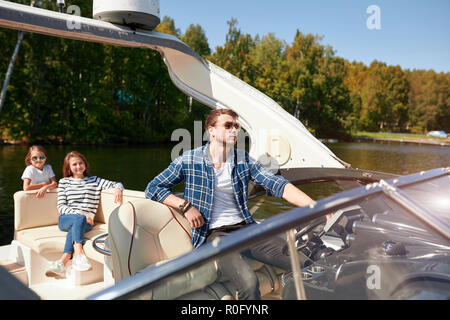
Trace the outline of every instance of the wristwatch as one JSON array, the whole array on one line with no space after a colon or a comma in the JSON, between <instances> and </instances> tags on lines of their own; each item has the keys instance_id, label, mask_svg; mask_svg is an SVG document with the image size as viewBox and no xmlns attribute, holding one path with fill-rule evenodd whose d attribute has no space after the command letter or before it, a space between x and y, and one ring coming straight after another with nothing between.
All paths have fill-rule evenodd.
<instances>
[{"instance_id":1,"label":"wristwatch","mask_svg":"<svg viewBox=\"0 0 450 320\"><path fill-rule=\"evenodd\" d=\"M186 200L179 206L179 209L182 213L183 217L185 213L191 208L192 204Z\"/></svg>"}]
</instances>

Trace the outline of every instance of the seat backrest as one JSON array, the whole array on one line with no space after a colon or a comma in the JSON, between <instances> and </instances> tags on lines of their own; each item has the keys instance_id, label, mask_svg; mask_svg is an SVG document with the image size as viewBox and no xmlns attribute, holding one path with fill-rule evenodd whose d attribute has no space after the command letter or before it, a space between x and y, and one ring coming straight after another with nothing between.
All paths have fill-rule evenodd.
<instances>
[{"instance_id":1,"label":"seat backrest","mask_svg":"<svg viewBox=\"0 0 450 320\"><path fill-rule=\"evenodd\" d=\"M109 218L114 209L120 205L114 202L114 189L102 190L101 194L99 206L97 212L95 216L95 221L102 223L108 223ZM140 191L129 190L125 189L123 192L123 203L127 203L128 201L132 201L140 199L145 199L145 193Z\"/></svg>"},{"instance_id":2,"label":"seat backrest","mask_svg":"<svg viewBox=\"0 0 450 320\"><path fill-rule=\"evenodd\" d=\"M36 191L19 191L14 194L14 222L15 232L26 229L45 226L54 225L58 223L59 212L57 210L57 194L56 190L52 190L47 193L43 199L36 198Z\"/></svg>"},{"instance_id":3,"label":"seat backrest","mask_svg":"<svg viewBox=\"0 0 450 320\"><path fill-rule=\"evenodd\" d=\"M14 194L14 220L15 232L31 228L53 225L58 224L59 213L57 209L57 191L56 189L48 191L43 199L36 198L36 191L19 191ZM95 217L95 221L101 223L107 223L111 213L119 204L114 203L114 189L102 190L99 205ZM141 199L145 199L144 192L129 190L124 190L123 195L123 203L132 200Z\"/></svg>"},{"instance_id":4,"label":"seat backrest","mask_svg":"<svg viewBox=\"0 0 450 320\"><path fill-rule=\"evenodd\" d=\"M175 210L171 209L165 205L148 199L130 201L113 210L110 216L108 224L108 239L112 257L114 278L116 282L129 276L157 262L174 258L192 250L191 231L188 221Z\"/></svg>"}]
</instances>

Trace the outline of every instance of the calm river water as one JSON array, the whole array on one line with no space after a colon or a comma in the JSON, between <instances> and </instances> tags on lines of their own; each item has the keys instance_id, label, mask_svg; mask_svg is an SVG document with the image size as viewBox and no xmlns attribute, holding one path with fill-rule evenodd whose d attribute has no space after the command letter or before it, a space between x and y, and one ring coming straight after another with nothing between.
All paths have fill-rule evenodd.
<instances>
[{"instance_id":1,"label":"calm river water","mask_svg":"<svg viewBox=\"0 0 450 320\"><path fill-rule=\"evenodd\" d=\"M126 189L143 191L151 179L168 166L170 162L172 146L163 146L103 147L78 146L46 146L49 157L49 161L58 179L60 179L63 159L66 153L73 150L77 150L86 156L91 168L91 174L108 179L122 182ZM450 166L450 147L392 143L388 144L372 143L332 143L327 145L339 158L357 168L401 174L408 174L437 167ZM25 167L24 160L27 150L26 146L7 146L0 146L0 245L8 244L13 236L13 215L14 211L13 194L22 188L21 176ZM292 207L285 201L267 197L263 206L258 210L257 215L261 218L269 216L288 210ZM318 199L330 195L338 190L333 183L320 187L310 186L302 189L312 197ZM181 192L183 187L179 185L174 190Z\"/></svg>"}]
</instances>

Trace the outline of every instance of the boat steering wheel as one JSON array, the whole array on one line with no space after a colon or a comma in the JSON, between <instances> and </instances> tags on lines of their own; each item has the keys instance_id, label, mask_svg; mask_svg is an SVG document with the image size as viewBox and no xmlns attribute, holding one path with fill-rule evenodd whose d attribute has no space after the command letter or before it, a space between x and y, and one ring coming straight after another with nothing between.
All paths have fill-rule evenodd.
<instances>
[{"instance_id":1,"label":"boat steering wheel","mask_svg":"<svg viewBox=\"0 0 450 320\"><path fill-rule=\"evenodd\" d=\"M312 232L315 228L322 224L325 226L326 222L326 218L325 216L321 216L321 217L315 219L310 222L305 226L299 230L297 231L295 239L296 243L296 248L298 251L306 249L307 251L311 246L315 246L317 244L312 243L310 237L305 241L302 240L303 236L308 234ZM322 237L326 232L324 228L317 233L318 238ZM288 244L286 243L282 249L285 254L288 254ZM302 243L298 246L297 243Z\"/></svg>"},{"instance_id":2,"label":"boat steering wheel","mask_svg":"<svg viewBox=\"0 0 450 320\"><path fill-rule=\"evenodd\" d=\"M324 216L317 218L312 221L307 225L301 229L297 231L295 240L298 241L298 240L302 240L303 236L308 234L313 231L316 227L322 224L325 225L326 223L326 218L327 217ZM322 228L323 229L319 231L317 235L319 238L323 236L325 234L325 230ZM311 239L307 238L309 239L301 246L296 249L301 249L305 247Z\"/></svg>"}]
</instances>

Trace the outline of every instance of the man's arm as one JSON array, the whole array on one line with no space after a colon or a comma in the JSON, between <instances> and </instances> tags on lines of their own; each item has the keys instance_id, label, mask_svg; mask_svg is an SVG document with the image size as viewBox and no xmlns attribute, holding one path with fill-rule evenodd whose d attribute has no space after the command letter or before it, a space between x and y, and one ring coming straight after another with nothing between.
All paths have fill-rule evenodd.
<instances>
[{"instance_id":1,"label":"man's arm","mask_svg":"<svg viewBox=\"0 0 450 320\"><path fill-rule=\"evenodd\" d=\"M148 185L145 191L145 197L149 199L163 203L168 196L172 194L172 188L184 179L184 176L182 168L182 161L181 156L172 162L168 167L151 181Z\"/></svg>"},{"instance_id":2,"label":"man's arm","mask_svg":"<svg viewBox=\"0 0 450 320\"><path fill-rule=\"evenodd\" d=\"M284 199L293 205L300 207L306 206L315 203L315 201L302 191L296 187L291 183L289 183L285 185L282 197ZM327 222L330 220L333 215L333 213L331 213L326 215Z\"/></svg>"},{"instance_id":3,"label":"man's arm","mask_svg":"<svg viewBox=\"0 0 450 320\"><path fill-rule=\"evenodd\" d=\"M172 194L172 187L179 183L184 179L184 175L182 171L182 158L180 157L172 161L171 165L156 177L149 183L145 191L145 197L160 202L168 206L178 210L185 200ZM189 222L192 228L198 228L204 225L203 215L193 206L191 207L184 215Z\"/></svg>"},{"instance_id":4,"label":"man's arm","mask_svg":"<svg viewBox=\"0 0 450 320\"><path fill-rule=\"evenodd\" d=\"M302 191L296 187L291 183L287 183L289 184L286 184L283 191L282 198L284 199L293 205L300 207L306 206L315 202L315 201Z\"/></svg>"},{"instance_id":5,"label":"man's arm","mask_svg":"<svg viewBox=\"0 0 450 320\"><path fill-rule=\"evenodd\" d=\"M277 176L272 173L262 166L259 162L254 160L250 158L252 179L261 185L267 190L267 189L271 190L272 195L283 198L284 199L293 205L301 207L309 205L315 202L315 201L302 191L289 182L281 176ZM326 215L327 222L334 215L331 213Z\"/></svg>"}]
</instances>

